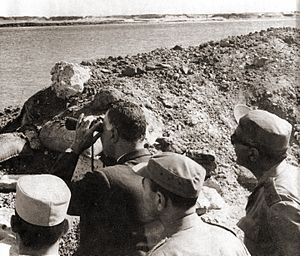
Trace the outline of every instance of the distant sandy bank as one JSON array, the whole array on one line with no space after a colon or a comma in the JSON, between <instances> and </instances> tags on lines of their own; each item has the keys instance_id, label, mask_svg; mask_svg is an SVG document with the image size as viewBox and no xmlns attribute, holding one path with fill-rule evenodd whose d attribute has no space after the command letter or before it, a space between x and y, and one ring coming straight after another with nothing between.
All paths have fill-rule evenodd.
<instances>
[{"instance_id":1,"label":"distant sandy bank","mask_svg":"<svg viewBox=\"0 0 300 256\"><path fill-rule=\"evenodd\" d=\"M156 15L156 14L121 16L96 17L90 16L85 17L77 16L62 16L46 18L47 17L0 17L0 27L22 27L45 26L61 26L84 25L96 25L119 24L143 23L147 24L174 23L192 23L219 22L248 21L279 20L296 19L294 20L300 19L300 15L297 11L292 13L246 13L238 14L234 13L228 14L212 14L182 15Z\"/></svg>"}]
</instances>

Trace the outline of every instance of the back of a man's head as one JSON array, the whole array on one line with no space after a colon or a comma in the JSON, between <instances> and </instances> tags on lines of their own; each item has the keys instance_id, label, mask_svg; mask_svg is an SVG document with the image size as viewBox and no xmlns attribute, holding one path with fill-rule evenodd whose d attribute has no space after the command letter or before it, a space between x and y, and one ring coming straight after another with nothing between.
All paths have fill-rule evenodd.
<instances>
[{"instance_id":1,"label":"back of a man's head","mask_svg":"<svg viewBox=\"0 0 300 256\"><path fill-rule=\"evenodd\" d=\"M67 232L68 228L68 222L66 219L58 225L47 227L43 226L33 225L25 221L19 216L17 212L12 217L11 223L12 225L13 231L19 235L22 245L28 248L31 248L35 250L38 250L50 247L54 244Z\"/></svg>"},{"instance_id":2,"label":"back of a man's head","mask_svg":"<svg viewBox=\"0 0 300 256\"><path fill-rule=\"evenodd\" d=\"M110 123L117 129L119 136L129 142L136 142L144 139L146 132L146 127L147 125L144 113L141 107L140 107L134 103L127 101L119 101L111 105L108 111L108 118Z\"/></svg>"},{"instance_id":3,"label":"back of a man's head","mask_svg":"<svg viewBox=\"0 0 300 256\"><path fill-rule=\"evenodd\" d=\"M56 176L45 174L43 175L27 175L20 178L17 183L15 209L15 215L12 217L11 222L13 231L18 234L23 247L31 248L37 250L46 248L56 243L61 236L68 230L68 221L66 220L67 212L71 195L70 191L65 182Z\"/></svg>"}]
</instances>

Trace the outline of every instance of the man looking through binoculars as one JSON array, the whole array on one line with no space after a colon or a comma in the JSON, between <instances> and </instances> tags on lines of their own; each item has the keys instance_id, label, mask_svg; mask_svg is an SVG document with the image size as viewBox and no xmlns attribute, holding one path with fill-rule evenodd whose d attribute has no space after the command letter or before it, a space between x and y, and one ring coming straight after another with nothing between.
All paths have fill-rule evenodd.
<instances>
[{"instance_id":1,"label":"man looking through binoculars","mask_svg":"<svg viewBox=\"0 0 300 256\"><path fill-rule=\"evenodd\" d=\"M142 162L147 162L152 154L143 146L146 132L146 121L143 110L135 104L127 101L119 101L111 106L106 113L103 121L92 124L92 120L86 119L82 114L77 123L76 136L70 148L62 154L54 165L52 173L63 179L70 187L72 194L70 206L68 213L80 216L80 243L78 255L143 255L148 249L143 227L141 209L142 196L141 177L135 174L131 167ZM82 180L75 182L70 182L80 154L94 143L99 138L101 138L103 153L106 157L112 158L116 164L112 166L103 168L86 174ZM103 132L94 133L98 130Z\"/></svg>"}]
</instances>

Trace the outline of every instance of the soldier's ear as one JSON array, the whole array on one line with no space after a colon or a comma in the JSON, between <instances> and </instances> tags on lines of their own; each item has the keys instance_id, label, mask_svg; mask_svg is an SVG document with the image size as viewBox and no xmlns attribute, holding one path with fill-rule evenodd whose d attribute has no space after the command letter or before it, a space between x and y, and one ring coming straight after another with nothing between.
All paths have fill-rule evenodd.
<instances>
[{"instance_id":1,"label":"soldier's ear","mask_svg":"<svg viewBox=\"0 0 300 256\"><path fill-rule=\"evenodd\" d=\"M119 139L119 135L117 130L114 126L111 131L111 137L113 142L116 143Z\"/></svg>"},{"instance_id":2,"label":"soldier's ear","mask_svg":"<svg viewBox=\"0 0 300 256\"><path fill-rule=\"evenodd\" d=\"M18 233L18 223L17 219L15 215L12 215L11 218L10 222L12 230L14 233Z\"/></svg>"},{"instance_id":3,"label":"soldier's ear","mask_svg":"<svg viewBox=\"0 0 300 256\"><path fill-rule=\"evenodd\" d=\"M156 200L157 210L161 212L166 206L167 200L166 202L166 197L159 191L157 191L156 194Z\"/></svg>"}]
</instances>

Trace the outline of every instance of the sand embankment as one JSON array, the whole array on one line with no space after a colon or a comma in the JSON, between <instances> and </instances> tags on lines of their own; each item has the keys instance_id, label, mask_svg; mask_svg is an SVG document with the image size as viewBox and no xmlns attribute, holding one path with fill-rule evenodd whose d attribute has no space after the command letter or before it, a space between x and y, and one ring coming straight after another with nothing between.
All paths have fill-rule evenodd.
<instances>
[{"instance_id":1,"label":"sand embankment","mask_svg":"<svg viewBox=\"0 0 300 256\"><path fill-rule=\"evenodd\" d=\"M231 226L242 215L247 196L255 184L252 176L234 163L235 155L229 138L236 125L233 115L233 108L238 103L246 104L251 107L268 110L290 121L294 125L289 161L297 165L300 158L300 88L299 77L300 31L292 28L281 28L267 30L205 43L195 47L184 48L177 46L172 49L157 49L147 53L141 53L134 56L114 57L82 61L81 65L90 68L92 72L91 78L85 83L83 93L71 99L64 105L66 109L71 107L79 109L88 105L103 88L116 88L125 95L134 99L162 118L164 125L163 134L165 138L164 150L171 150L181 153L191 150L209 152L215 155L218 167L212 174L211 180L230 208L228 215L222 220L223 212L207 217L213 220L223 222ZM34 173L47 172L59 153L43 148L33 150L33 155L11 159L0 164L1 173ZM41 100L42 94L37 94L26 104L31 117L28 126L18 130L24 132L31 129L29 134L37 133L46 121L52 118L49 108L55 104L55 96L47 95ZM21 126L21 117L17 118L18 114L24 115L24 110L10 108L1 113L0 120L2 131L14 131ZM2 194L0 206L13 207L13 194ZM71 248L74 244L65 239L65 243Z\"/></svg>"}]
</instances>

